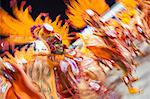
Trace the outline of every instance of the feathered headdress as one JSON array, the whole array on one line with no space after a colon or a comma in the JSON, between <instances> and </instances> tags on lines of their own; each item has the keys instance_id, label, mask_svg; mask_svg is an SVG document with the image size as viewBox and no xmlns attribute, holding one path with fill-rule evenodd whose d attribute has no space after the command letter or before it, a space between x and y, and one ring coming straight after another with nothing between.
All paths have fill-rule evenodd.
<instances>
[{"instance_id":1,"label":"feathered headdress","mask_svg":"<svg viewBox=\"0 0 150 99\"><path fill-rule=\"evenodd\" d=\"M61 36L63 44L67 45L68 46L70 42L71 38L70 38L68 33L69 29L67 22L64 22L66 23L62 25L62 21L60 21L59 15L53 23L49 16L43 16L46 18L43 20L40 18L44 15L42 14L40 14L34 21L33 19L29 13L29 7L27 7L24 11L23 8L25 3L22 3L22 4L19 11L18 6L15 6L12 8L15 18L14 18L7 13L6 11L1 8L0 9L0 35L6 36L10 36L4 40L11 42L12 43L18 44L27 43L35 40L35 38L33 38L33 34L31 32L31 28L34 26L38 26L38 25L42 26L44 23L48 23L49 25L53 27L54 31L55 32L59 34Z\"/></svg>"}]
</instances>

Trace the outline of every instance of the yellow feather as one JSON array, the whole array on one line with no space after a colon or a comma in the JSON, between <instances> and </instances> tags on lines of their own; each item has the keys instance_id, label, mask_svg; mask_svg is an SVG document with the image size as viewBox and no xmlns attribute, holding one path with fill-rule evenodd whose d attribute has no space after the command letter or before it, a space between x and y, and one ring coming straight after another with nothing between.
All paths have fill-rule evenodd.
<instances>
[{"instance_id":1,"label":"yellow feather","mask_svg":"<svg viewBox=\"0 0 150 99\"><path fill-rule=\"evenodd\" d=\"M31 16L30 14L29 16L29 12L27 7L24 12L22 8L20 11L16 5L14 8L13 6L13 12L15 17L20 21L25 24L30 26L35 24Z\"/></svg>"},{"instance_id":2,"label":"yellow feather","mask_svg":"<svg viewBox=\"0 0 150 99\"><path fill-rule=\"evenodd\" d=\"M137 6L138 2L135 0L117 0L120 2L126 7L129 8L135 8Z\"/></svg>"},{"instance_id":3,"label":"yellow feather","mask_svg":"<svg viewBox=\"0 0 150 99\"><path fill-rule=\"evenodd\" d=\"M108 5L106 4L104 0L69 0L70 2L70 4L67 4L68 10L66 12L67 15L70 20L72 25L76 28L83 28L86 24L84 20L84 17L88 18L89 21L90 19L86 13L84 12L88 9L90 9L98 13L98 14L102 14L103 13L107 10L109 9Z\"/></svg>"}]
</instances>

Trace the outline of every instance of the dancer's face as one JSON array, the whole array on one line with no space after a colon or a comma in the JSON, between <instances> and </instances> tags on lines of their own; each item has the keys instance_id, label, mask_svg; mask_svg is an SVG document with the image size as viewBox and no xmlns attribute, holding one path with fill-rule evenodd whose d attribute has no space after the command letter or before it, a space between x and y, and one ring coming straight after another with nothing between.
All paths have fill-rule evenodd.
<instances>
[{"instance_id":1,"label":"dancer's face","mask_svg":"<svg viewBox=\"0 0 150 99\"><path fill-rule=\"evenodd\" d=\"M48 45L50 46L51 52L51 53L56 54L63 54L64 50L64 48L61 40L60 40L55 36L50 36L47 40Z\"/></svg>"}]
</instances>

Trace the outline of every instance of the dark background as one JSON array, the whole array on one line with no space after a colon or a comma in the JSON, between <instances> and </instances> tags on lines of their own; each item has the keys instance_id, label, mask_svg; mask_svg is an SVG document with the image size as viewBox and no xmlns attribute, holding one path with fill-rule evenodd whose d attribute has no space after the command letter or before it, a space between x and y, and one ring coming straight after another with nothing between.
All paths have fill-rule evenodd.
<instances>
[{"instance_id":1,"label":"dark background","mask_svg":"<svg viewBox=\"0 0 150 99\"><path fill-rule=\"evenodd\" d=\"M38 13L44 12L49 13L49 15L53 20L57 17L56 16L60 14L61 15L61 19L67 19L67 16L65 14L65 9L67 9L66 5L64 4L63 0L27 0L27 2L26 6L31 5L32 7L32 11L31 15L32 15L34 19L40 14ZM12 12L10 6L10 0L0 0L0 1L2 8L3 8L11 14L12 14ZM114 2L115 4L115 0L105 0L109 6L113 5ZM24 0L16 0L18 1L18 5L19 4Z\"/></svg>"}]
</instances>

